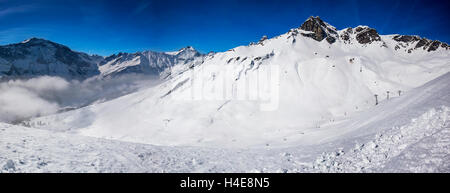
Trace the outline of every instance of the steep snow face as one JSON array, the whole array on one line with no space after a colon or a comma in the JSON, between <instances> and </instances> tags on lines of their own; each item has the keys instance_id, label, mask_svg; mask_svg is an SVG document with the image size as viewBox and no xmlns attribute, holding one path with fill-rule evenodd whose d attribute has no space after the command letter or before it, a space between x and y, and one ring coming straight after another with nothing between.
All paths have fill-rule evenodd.
<instances>
[{"instance_id":1,"label":"steep snow face","mask_svg":"<svg viewBox=\"0 0 450 193\"><path fill-rule=\"evenodd\" d=\"M306 136L298 139L295 143L313 144L323 137L314 133L327 125L332 125L374 107L376 103L384 103L395 97L400 97L411 89L417 87L450 71L450 51L441 47L432 51L418 49L411 53L394 50L397 43L392 36L379 35L371 27L359 26L353 31L345 30L349 36L347 40L342 39L343 30L332 33L335 28L324 22L319 22L303 29L292 29L287 33L270 39L264 38L256 44L238 47L222 53L211 54L195 65L188 65L171 72L171 78L157 87L140 91L114 100L53 116L38 118L30 123L41 128L69 130L86 135L162 145L175 145L253 147L285 145L291 140L291 136ZM322 31L329 33L321 40L305 34L311 33L315 33ZM328 132L327 138L353 131L349 130ZM328 37L336 37L335 42L324 41ZM359 127L348 127L354 129Z\"/></svg>"},{"instance_id":2,"label":"steep snow face","mask_svg":"<svg viewBox=\"0 0 450 193\"><path fill-rule=\"evenodd\" d=\"M410 53L415 50L423 49L429 52L439 50L437 49L450 50L449 44L435 40L431 40L417 36L407 35L387 35L383 40L376 30L367 26L358 26L355 28L347 28L339 31L334 27L323 21L318 17L309 17L299 28L291 29L290 33L295 35L299 33L305 37L309 37L319 42L325 39L329 44L333 44L334 42L339 41L348 44L352 44L356 43L363 44L370 44L374 42L382 42L382 46L387 46L385 42L388 41L392 42L391 45L395 50L401 50Z\"/></svg>"},{"instance_id":3,"label":"steep snow face","mask_svg":"<svg viewBox=\"0 0 450 193\"><path fill-rule=\"evenodd\" d=\"M99 74L97 67L97 63L104 58L97 56L90 56L83 53L72 51L67 47L47 40L35 38L31 38L20 43L0 46L0 76L17 77L26 77L46 75L55 76L59 76L67 78L87 78Z\"/></svg>"},{"instance_id":4,"label":"steep snow face","mask_svg":"<svg viewBox=\"0 0 450 193\"><path fill-rule=\"evenodd\" d=\"M106 58L99 64L99 68L102 77L108 77L115 76L127 73L136 73L154 75L158 75L168 69L178 64L183 64L191 62L195 60L200 60L204 56L193 48L189 46L185 48L183 48L176 52L162 53L150 51L139 52L130 54L131 53L121 53L110 56Z\"/></svg>"}]
</instances>

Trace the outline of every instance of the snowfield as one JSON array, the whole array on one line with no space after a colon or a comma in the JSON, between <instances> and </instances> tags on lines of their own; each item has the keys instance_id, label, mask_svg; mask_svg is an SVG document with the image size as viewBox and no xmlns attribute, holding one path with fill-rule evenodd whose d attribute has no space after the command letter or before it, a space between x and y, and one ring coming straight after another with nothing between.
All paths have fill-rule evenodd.
<instances>
[{"instance_id":1,"label":"snowfield","mask_svg":"<svg viewBox=\"0 0 450 193\"><path fill-rule=\"evenodd\" d=\"M427 112L407 125L400 127L395 127L374 136L369 140L361 144L362 139L347 141L345 145L356 144L352 149L339 148L335 151L329 152L324 152L317 156L318 152L315 147L298 147L271 149L233 149L186 147L167 147L123 142L48 131L5 124L0 124L1 141L0 158L1 172L450 172L450 144L449 107L444 107L437 109L433 109Z\"/></svg>"},{"instance_id":2,"label":"snowfield","mask_svg":"<svg viewBox=\"0 0 450 193\"><path fill-rule=\"evenodd\" d=\"M297 145L289 147L239 148L216 148L200 147L160 146L134 143L83 136L64 132L56 132L7 124L0 124L0 165L3 172L450 172L450 108L449 91L450 72L441 77L400 97L379 105L375 108L357 115L345 124L353 127L356 121L363 122L360 126L350 134L324 143L318 142L314 145ZM369 115L374 118L370 122L356 119L364 119ZM385 116L385 111L396 111ZM321 128L317 131L330 130L330 128ZM396 125L390 128L386 125Z\"/></svg>"}]
</instances>

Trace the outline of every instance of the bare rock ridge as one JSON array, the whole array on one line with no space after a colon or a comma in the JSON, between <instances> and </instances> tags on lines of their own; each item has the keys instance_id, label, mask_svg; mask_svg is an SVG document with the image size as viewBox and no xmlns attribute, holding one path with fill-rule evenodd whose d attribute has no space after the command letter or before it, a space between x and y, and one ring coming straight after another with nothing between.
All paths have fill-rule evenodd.
<instances>
[{"instance_id":1,"label":"bare rock ridge","mask_svg":"<svg viewBox=\"0 0 450 193\"><path fill-rule=\"evenodd\" d=\"M325 39L328 43L332 44L339 40L343 41L345 43L351 43L353 37L359 44L370 44L374 42L384 42L376 29L371 28L367 26L359 26L355 28L347 28L340 31L336 30L336 28L325 22L319 17L315 17L311 16L297 29L294 29L289 32L296 36L299 32L298 29L302 30L310 33L301 32L300 34L306 37L308 37L320 42ZM414 50L420 48L429 52L437 50L440 47L447 50L450 49L449 44L435 40L431 40L417 36L405 35L395 35L392 39L398 42L398 44L395 48L396 51L402 47L405 48L414 43L414 47L407 50L409 54Z\"/></svg>"},{"instance_id":2,"label":"bare rock ridge","mask_svg":"<svg viewBox=\"0 0 450 193\"><path fill-rule=\"evenodd\" d=\"M335 43L337 39L341 39L344 41L348 41L353 33L356 35L356 40L361 44L369 44L375 41L382 41L378 33L375 29L364 26L358 26L356 29L348 28L340 35L338 35L338 32L335 27L334 27L320 19L320 17L314 17L310 16L300 27L300 29L306 31L313 33L301 33L303 36L313 38L314 40L321 41L324 39L331 44Z\"/></svg>"},{"instance_id":3,"label":"bare rock ridge","mask_svg":"<svg viewBox=\"0 0 450 193\"><path fill-rule=\"evenodd\" d=\"M300 29L304 30L305 31L314 32L312 33L301 33L303 36L313 38L314 40L321 41L325 38L328 43L332 44L336 41L337 33L336 28L328 24L323 21L317 16L318 17L314 17L310 16L301 26Z\"/></svg>"},{"instance_id":4,"label":"bare rock ridge","mask_svg":"<svg viewBox=\"0 0 450 193\"><path fill-rule=\"evenodd\" d=\"M375 41L381 41L381 38L376 30L372 28L366 27L357 27L356 29L355 27L356 37L357 41L361 44L365 44L374 42Z\"/></svg>"},{"instance_id":5,"label":"bare rock ridge","mask_svg":"<svg viewBox=\"0 0 450 193\"><path fill-rule=\"evenodd\" d=\"M427 50L428 52L437 50L440 46L441 47L445 49L449 49L449 45L446 43L435 40L431 40L417 36L405 35L397 35L393 37L394 40L400 43L396 49L399 49L401 45L402 46L405 47L410 44L415 44L414 49L417 49L422 48L423 50ZM412 50L408 50L409 54Z\"/></svg>"},{"instance_id":6,"label":"bare rock ridge","mask_svg":"<svg viewBox=\"0 0 450 193\"><path fill-rule=\"evenodd\" d=\"M43 39L37 38L32 38L19 43L0 46L0 79L7 79L17 77L29 77L46 75L63 77L71 79L83 79L95 76L106 77L110 77L127 73L134 73L158 75L176 65L183 64L192 63L192 61L201 61L206 55L199 52L190 46L186 47L174 52L161 52L147 51L132 53L122 53L114 54L105 58L97 55L89 55L85 53L73 51L66 46ZM288 38L292 38L292 43L296 42L295 36L310 38L319 42L325 41L330 44L336 44L336 42L347 44L359 44L364 46L374 44L378 46L392 49L398 52L403 51L409 53L420 50L430 52L440 50L449 50L450 46L446 43L417 36L409 35L379 35L376 29L371 28L367 26L359 26L355 28L346 28L342 30L337 29L320 18L311 16L299 28L291 29L288 33ZM260 45L264 46L269 39L267 36L263 36L257 43L252 43L249 45Z\"/></svg>"}]
</instances>

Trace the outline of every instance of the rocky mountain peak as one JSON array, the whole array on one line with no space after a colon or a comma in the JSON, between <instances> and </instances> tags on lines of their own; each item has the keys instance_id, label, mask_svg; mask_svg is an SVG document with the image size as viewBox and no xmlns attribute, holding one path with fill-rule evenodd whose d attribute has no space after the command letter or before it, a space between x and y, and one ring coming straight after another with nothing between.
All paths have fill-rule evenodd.
<instances>
[{"instance_id":1,"label":"rocky mountain peak","mask_svg":"<svg viewBox=\"0 0 450 193\"><path fill-rule=\"evenodd\" d=\"M58 75L69 78L89 77L98 74L97 64L100 58L87 55L88 54L73 51L68 47L45 39L33 37L19 43L0 46L0 75L17 76L28 76L51 75Z\"/></svg>"},{"instance_id":2,"label":"rocky mountain peak","mask_svg":"<svg viewBox=\"0 0 450 193\"><path fill-rule=\"evenodd\" d=\"M430 40L426 38L422 38L418 36L414 35L396 35L391 38L399 43L396 47L395 49L397 50L401 48L402 47L406 48L410 45L414 45L414 47L407 50L410 54L412 52L411 51L415 49L420 49L418 48L425 50L429 52L437 50L440 47L447 50L450 49L450 46L446 43L435 40Z\"/></svg>"},{"instance_id":3,"label":"rocky mountain peak","mask_svg":"<svg viewBox=\"0 0 450 193\"><path fill-rule=\"evenodd\" d=\"M200 52L199 52L191 46L187 46L187 47L180 49L176 55L179 59L186 59L184 60L192 58L199 56L201 56Z\"/></svg>"},{"instance_id":4,"label":"rocky mountain peak","mask_svg":"<svg viewBox=\"0 0 450 193\"><path fill-rule=\"evenodd\" d=\"M375 29L365 26L359 26L354 29L354 30L356 34L356 38L359 43L362 44L369 44L375 41L381 41L381 38L377 31Z\"/></svg>"},{"instance_id":5,"label":"rocky mountain peak","mask_svg":"<svg viewBox=\"0 0 450 193\"><path fill-rule=\"evenodd\" d=\"M300 29L306 31L311 32L313 33L301 33L303 36L310 37L318 41L323 41L321 40L326 39L328 43L332 44L336 41L337 37L337 33L335 28L325 22L317 16L316 17L310 16L300 27Z\"/></svg>"}]
</instances>

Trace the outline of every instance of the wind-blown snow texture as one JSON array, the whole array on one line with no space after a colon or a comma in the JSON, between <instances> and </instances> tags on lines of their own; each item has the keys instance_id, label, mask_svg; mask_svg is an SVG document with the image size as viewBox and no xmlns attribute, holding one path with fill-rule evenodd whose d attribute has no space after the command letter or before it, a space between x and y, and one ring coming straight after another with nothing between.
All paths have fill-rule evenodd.
<instances>
[{"instance_id":1,"label":"wind-blown snow texture","mask_svg":"<svg viewBox=\"0 0 450 193\"><path fill-rule=\"evenodd\" d=\"M200 55L188 47L177 52L121 54L112 56L99 66L100 76L112 78L123 73L134 72L134 66L152 66L163 78L163 82L153 87L146 87L121 97L52 115L34 118L23 122L21 126L5 124L0 125L1 139L0 165L5 172L52 172L69 171L92 172L450 172L449 110L450 106L450 52L447 44L415 36L379 35L376 30L366 26L339 30L317 17L311 17L302 26L282 35L269 39L265 37L258 42L232 49L226 52ZM168 63L173 56L184 57L190 58ZM140 67L140 73L154 74L152 70L147 71ZM268 102L276 108L262 109ZM150 59L155 53L160 60ZM380 104L375 105L375 94Z\"/></svg>"}]
</instances>

